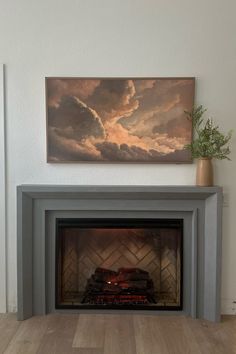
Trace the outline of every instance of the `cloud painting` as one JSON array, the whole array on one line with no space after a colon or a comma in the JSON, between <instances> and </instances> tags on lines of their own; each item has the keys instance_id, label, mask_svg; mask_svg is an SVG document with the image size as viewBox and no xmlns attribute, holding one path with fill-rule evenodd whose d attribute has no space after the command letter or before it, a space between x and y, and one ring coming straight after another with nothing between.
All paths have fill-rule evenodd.
<instances>
[{"instance_id":1,"label":"cloud painting","mask_svg":"<svg viewBox=\"0 0 236 354\"><path fill-rule=\"evenodd\" d=\"M191 163L191 156L183 147L192 140L192 129L191 122L187 120L184 111L192 111L194 95L194 78L119 79L91 79L69 78L46 78L47 121L47 154L48 162L111 162L182 163Z\"/></svg>"}]
</instances>

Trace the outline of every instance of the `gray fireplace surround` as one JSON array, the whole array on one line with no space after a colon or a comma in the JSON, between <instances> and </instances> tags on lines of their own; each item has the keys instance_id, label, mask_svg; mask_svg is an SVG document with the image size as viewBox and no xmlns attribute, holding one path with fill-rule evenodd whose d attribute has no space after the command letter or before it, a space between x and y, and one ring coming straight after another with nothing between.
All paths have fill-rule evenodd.
<instances>
[{"instance_id":1,"label":"gray fireplace surround","mask_svg":"<svg viewBox=\"0 0 236 354\"><path fill-rule=\"evenodd\" d=\"M183 219L184 227L183 244L183 310L170 313L179 313L196 318L200 318L216 322L220 320L221 238L222 210L222 188L217 186L211 187L181 186L84 186L62 185L19 185L17 189L17 243L18 319L23 320L35 315L42 315L55 311L55 222L57 218L178 218ZM155 311L151 313L158 315L163 311Z\"/></svg>"}]
</instances>

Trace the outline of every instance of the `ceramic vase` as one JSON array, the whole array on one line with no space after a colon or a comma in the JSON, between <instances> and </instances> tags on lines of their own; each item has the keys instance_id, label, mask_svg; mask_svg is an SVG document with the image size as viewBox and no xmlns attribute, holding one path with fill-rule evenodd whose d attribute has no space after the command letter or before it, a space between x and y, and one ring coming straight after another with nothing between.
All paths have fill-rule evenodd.
<instances>
[{"instance_id":1,"label":"ceramic vase","mask_svg":"<svg viewBox=\"0 0 236 354\"><path fill-rule=\"evenodd\" d=\"M212 186L213 184L213 170L212 159L210 158L199 158L197 161L197 166L196 181L196 185L199 186Z\"/></svg>"}]
</instances>

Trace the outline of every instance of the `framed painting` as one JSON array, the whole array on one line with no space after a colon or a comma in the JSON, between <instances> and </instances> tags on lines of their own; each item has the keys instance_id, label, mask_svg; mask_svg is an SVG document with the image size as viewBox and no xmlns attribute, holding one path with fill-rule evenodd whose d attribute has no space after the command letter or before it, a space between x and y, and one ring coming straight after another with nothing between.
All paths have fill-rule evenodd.
<instances>
[{"instance_id":1,"label":"framed painting","mask_svg":"<svg viewBox=\"0 0 236 354\"><path fill-rule=\"evenodd\" d=\"M193 107L195 82L195 78L60 78L48 77L46 81L47 138L47 161L54 163L74 162L147 163L192 163L191 154L183 147L192 141L192 124L186 117L185 111L191 111Z\"/></svg>"}]
</instances>

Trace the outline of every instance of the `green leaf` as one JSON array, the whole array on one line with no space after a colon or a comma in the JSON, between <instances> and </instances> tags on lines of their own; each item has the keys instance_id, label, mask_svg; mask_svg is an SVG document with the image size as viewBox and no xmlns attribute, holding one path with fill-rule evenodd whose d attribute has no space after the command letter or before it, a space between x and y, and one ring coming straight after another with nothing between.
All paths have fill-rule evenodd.
<instances>
[{"instance_id":1,"label":"green leaf","mask_svg":"<svg viewBox=\"0 0 236 354\"><path fill-rule=\"evenodd\" d=\"M215 126L212 118L204 119L203 115L207 110L201 105L192 110L191 112L184 111L188 120L192 121L194 137L192 143L185 145L185 149L189 150L191 153L193 158L197 158L204 157L220 159L226 159L231 160L228 156L231 152L228 144L232 136L233 132L231 129L227 134L222 133L219 129L219 125Z\"/></svg>"}]
</instances>

